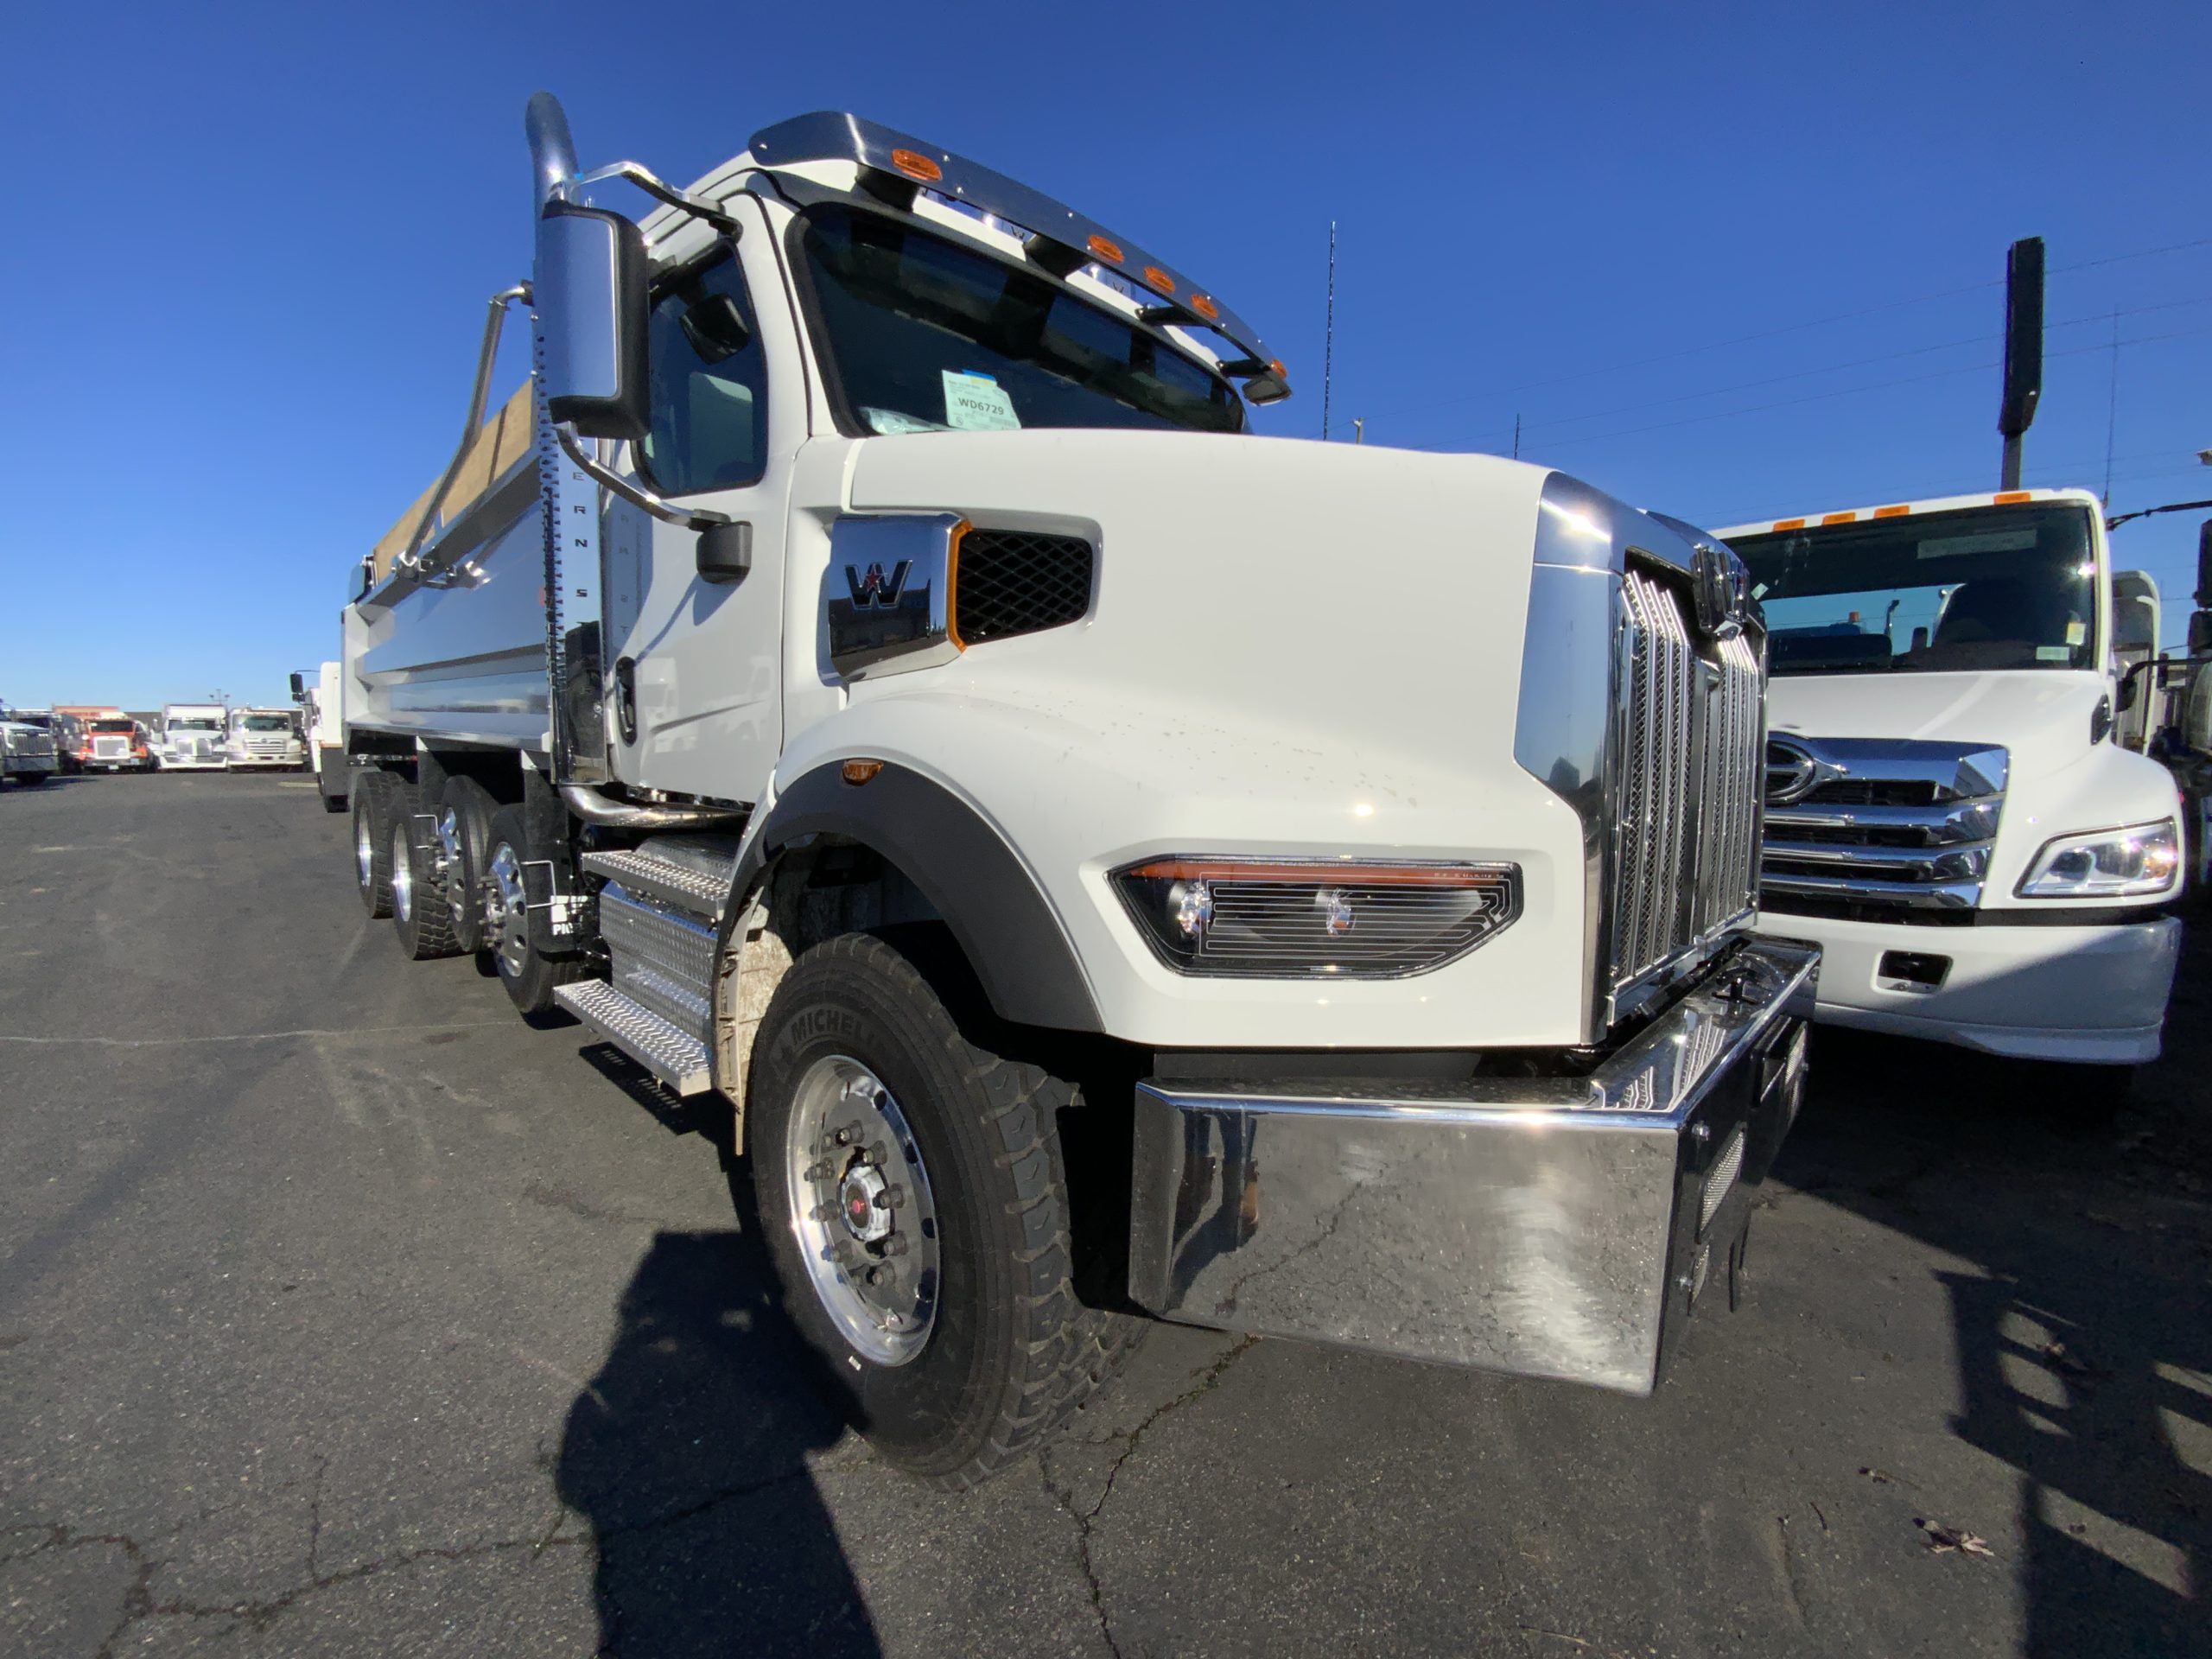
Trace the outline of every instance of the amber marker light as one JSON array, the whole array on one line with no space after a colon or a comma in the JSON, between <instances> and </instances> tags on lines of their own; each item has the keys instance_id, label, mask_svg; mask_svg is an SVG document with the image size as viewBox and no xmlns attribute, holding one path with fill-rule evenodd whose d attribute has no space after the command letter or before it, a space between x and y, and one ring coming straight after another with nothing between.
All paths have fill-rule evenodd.
<instances>
[{"instance_id":1,"label":"amber marker light","mask_svg":"<svg viewBox=\"0 0 2212 1659\"><path fill-rule=\"evenodd\" d=\"M1909 505L1897 505L1875 508L1872 517L1878 519L1908 515L1912 510Z\"/></svg>"},{"instance_id":2,"label":"amber marker light","mask_svg":"<svg viewBox=\"0 0 2212 1659\"><path fill-rule=\"evenodd\" d=\"M1098 258L1116 265L1122 264L1125 257L1123 251L1119 245L1103 236L1095 234L1089 237L1087 245L1090 251Z\"/></svg>"},{"instance_id":3,"label":"amber marker light","mask_svg":"<svg viewBox=\"0 0 2212 1659\"><path fill-rule=\"evenodd\" d=\"M1797 518L1774 522L1773 530L1777 532L1799 530L1805 527L1807 521L1804 518Z\"/></svg>"},{"instance_id":4,"label":"amber marker light","mask_svg":"<svg viewBox=\"0 0 2212 1659\"><path fill-rule=\"evenodd\" d=\"M882 771L885 763L879 760L868 759L849 759L842 762L841 771L843 781L849 785L859 786L868 783Z\"/></svg>"},{"instance_id":5,"label":"amber marker light","mask_svg":"<svg viewBox=\"0 0 2212 1659\"><path fill-rule=\"evenodd\" d=\"M1217 320L1219 314L1219 306L1211 297L1194 292L1190 297L1189 303L1191 309L1200 317L1210 322Z\"/></svg>"},{"instance_id":6,"label":"amber marker light","mask_svg":"<svg viewBox=\"0 0 2212 1659\"><path fill-rule=\"evenodd\" d=\"M936 183L942 180L943 171L939 164L926 156L900 147L891 151L891 162L898 170L910 177L925 183Z\"/></svg>"},{"instance_id":7,"label":"amber marker light","mask_svg":"<svg viewBox=\"0 0 2212 1659\"><path fill-rule=\"evenodd\" d=\"M963 518L952 527L948 534L945 577L947 637L957 649L963 652L969 646L959 632L957 613L958 585L957 577L959 556L965 537L972 528L970 522Z\"/></svg>"},{"instance_id":8,"label":"amber marker light","mask_svg":"<svg viewBox=\"0 0 2212 1659\"><path fill-rule=\"evenodd\" d=\"M1820 520L1823 526L1856 522L1857 515L1856 512L1843 512L1827 514Z\"/></svg>"},{"instance_id":9,"label":"amber marker light","mask_svg":"<svg viewBox=\"0 0 2212 1659\"><path fill-rule=\"evenodd\" d=\"M2031 493L2024 491L1999 493L1993 497L1993 503L1999 505L2010 505L2027 502L2031 499Z\"/></svg>"},{"instance_id":10,"label":"amber marker light","mask_svg":"<svg viewBox=\"0 0 2212 1659\"><path fill-rule=\"evenodd\" d=\"M1164 295L1173 296L1176 289L1176 283L1169 273L1159 266L1147 265L1142 273L1145 281L1154 289Z\"/></svg>"}]
</instances>

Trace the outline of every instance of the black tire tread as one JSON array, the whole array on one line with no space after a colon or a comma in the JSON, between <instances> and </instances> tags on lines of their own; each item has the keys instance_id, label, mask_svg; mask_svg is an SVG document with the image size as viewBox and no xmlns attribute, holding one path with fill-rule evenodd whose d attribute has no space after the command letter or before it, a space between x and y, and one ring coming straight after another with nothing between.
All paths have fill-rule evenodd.
<instances>
[{"instance_id":1,"label":"black tire tread","mask_svg":"<svg viewBox=\"0 0 2212 1659\"><path fill-rule=\"evenodd\" d=\"M1149 1327L1142 1319L1084 1306L1073 1291L1073 1253L1057 1113L1077 1102L1077 1086L1035 1064L1006 1058L967 1039L927 978L898 950L874 934L849 934L818 944L803 953L792 973L810 960L842 960L884 978L913 1019L931 1031L955 1065L972 1074L985 1101L996 1162L1010 1177L1014 1192L1009 1207L1025 1243L1014 1258L1022 1286L1013 1310L1017 1338L998 1384L996 1408L980 1448L951 1467L907 1467L907 1473L940 1490L963 1491L987 1481L1039 1447L1116 1372Z\"/></svg>"},{"instance_id":2,"label":"black tire tread","mask_svg":"<svg viewBox=\"0 0 2212 1659\"><path fill-rule=\"evenodd\" d=\"M522 975L512 978L502 968L497 976L519 1013L528 1019L550 1014L556 1007L553 993L561 987L594 976L591 960L582 952L563 957L547 957L532 948ZM487 868L498 845L505 841L527 860L532 855L521 807L512 804L499 808L492 817L484 851Z\"/></svg>"},{"instance_id":3,"label":"black tire tread","mask_svg":"<svg viewBox=\"0 0 2212 1659\"><path fill-rule=\"evenodd\" d=\"M355 778L349 797L348 864L355 869L357 892L372 918L387 918L391 912L388 799L392 791L401 786L398 780L379 769L366 769ZM365 815L368 820L372 852L372 874L368 890L362 891L356 860L361 819Z\"/></svg>"},{"instance_id":4,"label":"black tire tread","mask_svg":"<svg viewBox=\"0 0 2212 1659\"><path fill-rule=\"evenodd\" d=\"M408 854L412 868L414 900L410 916L403 922L394 912L394 928L404 955L413 961L440 959L461 954L454 934L443 887L429 877L429 855L419 843L419 837L410 830ZM410 786L391 796L385 820L394 828L430 806L421 789Z\"/></svg>"}]
</instances>

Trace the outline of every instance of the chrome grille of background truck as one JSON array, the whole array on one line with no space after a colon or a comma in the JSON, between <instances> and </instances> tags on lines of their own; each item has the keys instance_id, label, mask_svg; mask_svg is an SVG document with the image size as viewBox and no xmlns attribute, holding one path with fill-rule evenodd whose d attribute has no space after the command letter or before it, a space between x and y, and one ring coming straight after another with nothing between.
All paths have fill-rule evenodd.
<instances>
[{"instance_id":1,"label":"chrome grille of background truck","mask_svg":"<svg viewBox=\"0 0 2212 1659\"><path fill-rule=\"evenodd\" d=\"M2005 798L2008 753L1997 746L1897 740L1834 740L1777 734L1767 745L1765 830L1761 874L1762 906L1780 913L1818 913L1840 908L1920 912L1968 912L1978 905Z\"/></svg>"}]
</instances>

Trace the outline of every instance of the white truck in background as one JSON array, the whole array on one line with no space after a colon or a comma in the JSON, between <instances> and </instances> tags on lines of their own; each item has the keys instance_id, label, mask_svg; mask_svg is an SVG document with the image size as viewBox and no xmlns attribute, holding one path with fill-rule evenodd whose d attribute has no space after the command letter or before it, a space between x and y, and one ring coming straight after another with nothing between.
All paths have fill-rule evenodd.
<instances>
[{"instance_id":1,"label":"white truck in background","mask_svg":"<svg viewBox=\"0 0 2212 1659\"><path fill-rule=\"evenodd\" d=\"M1738 562L1713 539L1544 468L1500 460L1255 437L1245 409L1288 395L1285 371L1226 302L1129 238L968 159L848 115L785 121L686 190L626 162L581 177L558 104L531 99L533 277L494 296L461 451L361 567L343 620L343 694L357 890L413 958L486 951L518 1008L566 1011L675 1092L725 1096L788 1312L887 1461L940 1484L977 1481L1036 1446L1113 1367L1148 1314L1645 1393L1694 1306L1733 1296L1751 1198L1796 1109L1813 948L1752 939L1764 638ZM500 317L526 299L538 338L532 382L486 421ZM598 200L634 188L664 205L639 225Z\"/></svg>"},{"instance_id":2,"label":"white truck in background","mask_svg":"<svg viewBox=\"0 0 2212 1659\"><path fill-rule=\"evenodd\" d=\"M60 767L59 751L52 731L37 723L16 718L4 706L0 706L0 778L27 786L42 786Z\"/></svg>"},{"instance_id":3,"label":"white truck in background","mask_svg":"<svg viewBox=\"0 0 2212 1659\"><path fill-rule=\"evenodd\" d=\"M307 760L315 775L325 811L338 813L347 810L348 768L344 718L342 664L327 660L311 675L301 670L290 674L290 696L302 712Z\"/></svg>"},{"instance_id":4,"label":"white truck in background","mask_svg":"<svg viewBox=\"0 0 2212 1659\"><path fill-rule=\"evenodd\" d=\"M2177 791L2165 770L2113 741L2124 712L2117 666L2141 631L2136 610L2115 626L2114 580L2101 502L2086 490L2029 490L1883 505L1739 525L1718 532L1745 561L1770 626L1770 692L1761 896L1761 929L1823 946L1815 1019L1961 1045L1995 1054L2082 1065L2075 1087L2107 1100L2126 1090L2133 1064L2156 1058L2178 953L2181 852Z\"/></svg>"},{"instance_id":5,"label":"white truck in background","mask_svg":"<svg viewBox=\"0 0 2212 1659\"><path fill-rule=\"evenodd\" d=\"M225 745L230 711L223 703L177 703L163 705L159 738L159 763L161 770L222 770L226 766Z\"/></svg>"},{"instance_id":6,"label":"white truck in background","mask_svg":"<svg viewBox=\"0 0 2212 1659\"><path fill-rule=\"evenodd\" d=\"M292 709L270 708L234 708L228 715L223 753L226 769L233 772L302 769L307 763L306 751Z\"/></svg>"}]
</instances>

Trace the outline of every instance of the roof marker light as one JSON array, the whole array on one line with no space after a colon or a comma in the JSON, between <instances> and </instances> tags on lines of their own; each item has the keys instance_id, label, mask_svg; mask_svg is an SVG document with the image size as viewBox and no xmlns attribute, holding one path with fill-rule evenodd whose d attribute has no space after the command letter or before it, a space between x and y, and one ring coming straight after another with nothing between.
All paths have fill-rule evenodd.
<instances>
[{"instance_id":1,"label":"roof marker light","mask_svg":"<svg viewBox=\"0 0 2212 1659\"><path fill-rule=\"evenodd\" d=\"M1777 532L1799 530L1805 527L1807 521L1803 517L1777 521L1773 524L1773 530Z\"/></svg>"},{"instance_id":2,"label":"roof marker light","mask_svg":"<svg viewBox=\"0 0 2212 1659\"><path fill-rule=\"evenodd\" d=\"M2031 493L2028 491L2000 492L1993 497L1993 503L1999 505L2009 505L2026 502L2031 499Z\"/></svg>"},{"instance_id":3,"label":"roof marker light","mask_svg":"<svg viewBox=\"0 0 2212 1659\"><path fill-rule=\"evenodd\" d=\"M1830 513L1823 516L1821 522L1823 526L1855 522L1858 514L1854 511Z\"/></svg>"},{"instance_id":4,"label":"roof marker light","mask_svg":"<svg viewBox=\"0 0 2212 1659\"><path fill-rule=\"evenodd\" d=\"M893 149L890 158L894 167L910 177L925 183L937 183L943 178L943 170L939 164L927 156L908 149L900 148Z\"/></svg>"},{"instance_id":5,"label":"roof marker light","mask_svg":"<svg viewBox=\"0 0 2212 1659\"><path fill-rule=\"evenodd\" d=\"M1143 269L1142 276L1147 283L1160 292L1166 295L1173 295L1177 286L1174 278L1166 270L1157 266L1148 265Z\"/></svg>"},{"instance_id":6,"label":"roof marker light","mask_svg":"<svg viewBox=\"0 0 2212 1659\"><path fill-rule=\"evenodd\" d=\"M1875 508L1872 516L1877 519L1908 515L1911 511L1910 505L1896 505Z\"/></svg>"},{"instance_id":7,"label":"roof marker light","mask_svg":"<svg viewBox=\"0 0 2212 1659\"><path fill-rule=\"evenodd\" d=\"M1088 238L1088 250L1098 258L1117 265L1122 264L1125 257L1123 251L1119 245L1102 235L1093 234Z\"/></svg>"},{"instance_id":8,"label":"roof marker light","mask_svg":"<svg viewBox=\"0 0 2212 1659\"><path fill-rule=\"evenodd\" d=\"M1193 292L1189 300L1190 308L1203 319L1211 321L1217 320L1219 315L1219 306L1207 296Z\"/></svg>"}]
</instances>

